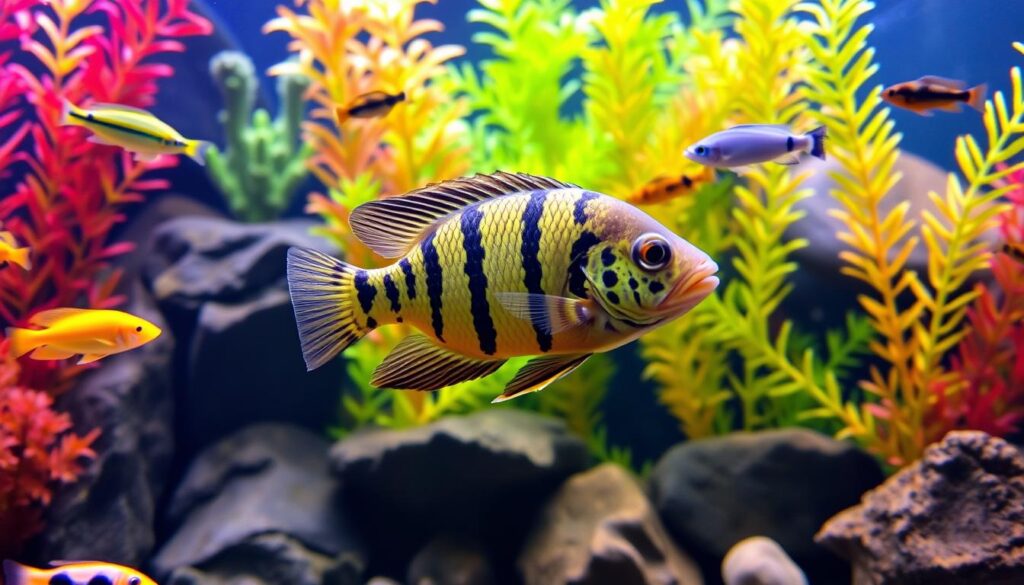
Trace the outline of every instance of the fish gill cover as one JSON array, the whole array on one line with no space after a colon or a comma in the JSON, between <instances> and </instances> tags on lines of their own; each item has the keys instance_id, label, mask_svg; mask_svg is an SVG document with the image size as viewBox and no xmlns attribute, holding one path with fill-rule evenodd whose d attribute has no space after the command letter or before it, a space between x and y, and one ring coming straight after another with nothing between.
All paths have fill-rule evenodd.
<instances>
[{"instance_id":1,"label":"fish gill cover","mask_svg":"<svg viewBox=\"0 0 1024 585\"><path fill-rule=\"evenodd\" d=\"M14 191L1 193L0 222L21 244L31 248L34 265L31 271L0 270L0 318L7 325L24 325L39 311L57 307L85 305L94 308L116 307L125 299L115 293L120 275L109 260L131 250L131 244L109 242L108 233L123 217L121 209L150 193L165 190L169 183L148 173L176 165L174 156L143 164L119 149L86 142L80 129L61 126L62 103L66 100L80 106L103 102L145 107L155 103L158 80L172 76L174 70L159 61L164 54L184 51L183 38L210 33L211 24L189 10L187 0L48 0L4 0L0 5L0 126L8 137L0 147L0 175ZM8 356L6 338L0 346L0 462L0 556L11 557L24 541L42 528L43 513L55 484L73 482L82 470L81 463L94 455L90 448L99 430L78 435L68 414L53 412L53 397L70 390L77 375L89 368L62 361L16 361Z\"/></svg>"},{"instance_id":2,"label":"fish gill cover","mask_svg":"<svg viewBox=\"0 0 1024 585\"><path fill-rule=\"evenodd\" d=\"M597 8L579 11L567 0L484 0L467 17L481 28L473 38L493 54L479 63L451 63L464 53L462 47L432 45L423 35L440 30L440 23L415 19L418 2L308 0L283 8L266 29L289 33L296 58L275 68L274 73L303 74L311 80L312 117L303 128L315 151L309 166L328 191L310 196L308 211L320 214L351 263L373 267L379 263L348 231L347 216L357 204L472 171L514 170L552 176L624 198L655 177L695 170L680 152L703 136L739 123L777 123L803 130L824 124L835 161L832 213L843 222L841 272L869 286L842 328L819 335L798 330L779 308L793 288L794 253L809 243L781 235L804 215L796 205L812 192L801 186L809 171L771 165L706 186L648 211L714 257L730 259L734 274L689 316L643 336L640 349L662 401L689 437L793 425L809 426L855 440L893 466L905 465L947 429L981 425L1007 433L1016 428L1020 406L1005 385L1014 372L1006 345L1017 338L1008 330L987 333L1002 366L971 371L973 340L987 311L1013 311L1010 305L994 305L989 289L964 286L996 261L997 286L1011 287L1010 274L1021 267L990 253L980 239L1006 212L1004 179L1020 169L1024 107L1018 69L1011 71L1012 96L995 95L985 108L986 146L965 135L955 145L962 178L950 174L946 193L931 195L938 211L912 217L905 202L884 213L882 203L898 181L899 136L881 99L870 25L859 22L874 6L865 0L715 0L686 2L688 17L651 11L654 0L603 0ZM426 423L443 414L482 408L514 369L432 394L376 391L367 384L372 369L405 331L379 330L344 354L357 392L344 395L345 429L369 423L398 426ZM615 367L592 359L582 372L517 405L563 415L588 439L595 454L609 454L600 406ZM370 91L407 92L410 98L386 116L336 124L332 109ZM909 253L922 242L928 253L928 271L921 276L906 267Z\"/></svg>"}]
</instances>

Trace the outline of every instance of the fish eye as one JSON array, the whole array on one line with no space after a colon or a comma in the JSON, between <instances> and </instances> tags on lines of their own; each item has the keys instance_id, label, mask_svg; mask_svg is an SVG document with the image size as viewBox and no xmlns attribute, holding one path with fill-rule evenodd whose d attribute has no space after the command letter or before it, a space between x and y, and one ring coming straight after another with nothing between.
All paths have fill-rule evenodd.
<instances>
[{"instance_id":1,"label":"fish eye","mask_svg":"<svg viewBox=\"0 0 1024 585\"><path fill-rule=\"evenodd\" d=\"M705 155L707 152L707 148L704 146L697 146L694 152L698 155Z\"/></svg>"},{"instance_id":2,"label":"fish eye","mask_svg":"<svg viewBox=\"0 0 1024 585\"><path fill-rule=\"evenodd\" d=\"M128 585L140 585L141 583L141 578L137 576L131 576L128 580Z\"/></svg>"},{"instance_id":3,"label":"fish eye","mask_svg":"<svg viewBox=\"0 0 1024 585\"><path fill-rule=\"evenodd\" d=\"M894 97L896 94L896 90L894 89L889 89L887 92L888 96L890 97Z\"/></svg>"},{"instance_id":4,"label":"fish eye","mask_svg":"<svg viewBox=\"0 0 1024 585\"><path fill-rule=\"evenodd\" d=\"M649 271L659 270L665 267L669 262L671 258L671 249L667 241L659 235L655 234L646 234L635 241L632 252L633 260L643 269Z\"/></svg>"},{"instance_id":5,"label":"fish eye","mask_svg":"<svg viewBox=\"0 0 1024 585\"><path fill-rule=\"evenodd\" d=\"M140 333L142 332L143 328L142 326L137 326L135 330Z\"/></svg>"}]
</instances>

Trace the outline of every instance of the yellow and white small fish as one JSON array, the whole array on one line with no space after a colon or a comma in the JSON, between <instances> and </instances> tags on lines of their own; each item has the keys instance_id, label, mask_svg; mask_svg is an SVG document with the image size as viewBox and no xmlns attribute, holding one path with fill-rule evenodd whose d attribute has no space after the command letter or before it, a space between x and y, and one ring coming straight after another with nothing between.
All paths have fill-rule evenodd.
<instances>
[{"instance_id":1,"label":"yellow and white small fish","mask_svg":"<svg viewBox=\"0 0 1024 585\"><path fill-rule=\"evenodd\" d=\"M147 111L134 107L112 104L96 104L90 109L81 109L65 100L61 124L84 127L95 133L88 141L99 144L117 146L134 153L137 160L151 161L162 155L186 154L201 165L205 165L205 154L211 143L204 141L187 139L173 128Z\"/></svg>"},{"instance_id":2,"label":"yellow and white small fish","mask_svg":"<svg viewBox=\"0 0 1024 585\"><path fill-rule=\"evenodd\" d=\"M5 559L3 566L5 585L157 585L155 581L144 574L132 568L111 563L95 561L84 561L80 562L58 561L52 562L53 568L41 569L28 566Z\"/></svg>"},{"instance_id":3,"label":"yellow and white small fish","mask_svg":"<svg viewBox=\"0 0 1024 585\"><path fill-rule=\"evenodd\" d=\"M68 308L57 308L38 313L30 318L30 324L44 328L39 330L10 327L5 332L10 344L10 352L13 357L20 357L30 352L33 360L59 360L81 355L80 364L90 363L104 357L137 348L157 338L161 333L161 329L142 318L121 311Z\"/></svg>"},{"instance_id":4,"label":"yellow and white small fish","mask_svg":"<svg viewBox=\"0 0 1024 585\"><path fill-rule=\"evenodd\" d=\"M718 267L709 256L629 203L550 178L499 172L430 185L406 195L368 202L354 209L349 220L354 234L380 256L397 259L392 265L373 270L357 268L314 250L291 248L288 254L288 283L307 369L316 369L376 327L403 322L421 331L400 342L374 372L370 383L379 388L433 390L491 374L511 357L536 355L510 381L498 401L537 391L578 367L593 354L612 350L688 312L716 288Z\"/></svg>"},{"instance_id":5,"label":"yellow and white small fish","mask_svg":"<svg viewBox=\"0 0 1024 585\"><path fill-rule=\"evenodd\" d=\"M9 231L0 231L0 268L5 268L12 263L19 266L24 270L31 270L30 248L26 247L19 247L15 237Z\"/></svg>"}]
</instances>

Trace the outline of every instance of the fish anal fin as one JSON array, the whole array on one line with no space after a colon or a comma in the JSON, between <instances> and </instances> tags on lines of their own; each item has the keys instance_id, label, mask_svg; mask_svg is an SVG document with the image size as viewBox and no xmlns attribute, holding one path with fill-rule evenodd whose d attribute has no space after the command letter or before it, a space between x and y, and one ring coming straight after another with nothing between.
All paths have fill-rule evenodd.
<instances>
[{"instance_id":1,"label":"fish anal fin","mask_svg":"<svg viewBox=\"0 0 1024 585\"><path fill-rule=\"evenodd\" d=\"M158 159L161 155L158 153L147 153L135 151L133 153L136 161L145 162L152 162Z\"/></svg>"},{"instance_id":2,"label":"fish anal fin","mask_svg":"<svg viewBox=\"0 0 1024 585\"><path fill-rule=\"evenodd\" d=\"M522 395L542 390L551 383L573 371L589 358L593 354L573 354L541 357L532 359L517 372L513 378L507 385L503 393L491 402L496 403L507 401Z\"/></svg>"},{"instance_id":3,"label":"fish anal fin","mask_svg":"<svg viewBox=\"0 0 1024 585\"><path fill-rule=\"evenodd\" d=\"M390 197L364 203L353 210L350 217L350 225L357 238L379 255L389 258L396 258L405 255L436 222L471 204L508 194L545 189L576 188L576 186L549 178L519 173L508 173L499 171L492 174L461 178L428 185L402 196Z\"/></svg>"},{"instance_id":4,"label":"fish anal fin","mask_svg":"<svg viewBox=\"0 0 1024 585\"><path fill-rule=\"evenodd\" d=\"M75 352L71 352L48 346L41 346L33 351L30 355L30 358L36 360L60 360L69 358L75 355Z\"/></svg>"},{"instance_id":5,"label":"fish anal fin","mask_svg":"<svg viewBox=\"0 0 1024 585\"><path fill-rule=\"evenodd\" d=\"M395 347L375 370L371 379L371 385L380 388L432 391L466 381L486 376L497 370L504 363L505 359L485 360L458 354L440 346L423 335L414 334L405 338Z\"/></svg>"},{"instance_id":6,"label":"fish anal fin","mask_svg":"<svg viewBox=\"0 0 1024 585\"><path fill-rule=\"evenodd\" d=\"M105 139L102 137L94 134L87 138L87 142L99 145L108 146L120 146L115 143Z\"/></svg>"},{"instance_id":7,"label":"fish anal fin","mask_svg":"<svg viewBox=\"0 0 1024 585\"><path fill-rule=\"evenodd\" d=\"M541 326L546 333L553 334L585 324L592 320L593 313L588 304L592 301L557 296L538 294L514 292L501 292L494 294L496 298L509 313L521 319Z\"/></svg>"},{"instance_id":8,"label":"fish anal fin","mask_svg":"<svg viewBox=\"0 0 1024 585\"><path fill-rule=\"evenodd\" d=\"M107 356L104 354L84 354L81 358L77 363L77 365L82 365L91 363L99 360Z\"/></svg>"},{"instance_id":9,"label":"fish anal fin","mask_svg":"<svg viewBox=\"0 0 1024 585\"><path fill-rule=\"evenodd\" d=\"M29 319L30 324L44 327L48 327L61 320L82 313L89 311L87 309L73 308L56 308L37 313Z\"/></svg>"},{"instance_id":10,"label":"fish anal fin","mask_svg":"<svg viewBox=\"0 0 1024 585\"><path fill-rule=\"evenodd\" d=\"M773 160L775 163L788 166L795 165L800 163L800 156L796 153L788 153L778 158Z\"/></svg>"},{"instance_id":11,"label":"fish anal fin","mask_svg":"<svg viewBox=\"0 0 1024 585\"><path fill-rule=\"evenodd\" d=\"M921 84L938 86L950 89L959 90L965 88L966 84L964 81L941 77L939 76L929 75L918 78L916 81Z\"/></svg>"}]
</instances>

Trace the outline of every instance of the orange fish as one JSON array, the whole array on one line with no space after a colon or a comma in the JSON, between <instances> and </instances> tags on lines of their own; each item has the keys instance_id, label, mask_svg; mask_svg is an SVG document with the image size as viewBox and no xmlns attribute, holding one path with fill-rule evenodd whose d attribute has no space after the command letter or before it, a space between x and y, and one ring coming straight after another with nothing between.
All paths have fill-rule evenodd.
<instances>
[{"instance_id":1,"label":"orange fish","mask_svg":"<svg viewBox=\"0 0 1024 585\"><path fill-rule=\"evenodd\" d=\"M705 184L713 181L715 176L713 168L709 167L702 167L700 171L694 174L685 174L674 176L660 176L650 181L625 199L632 204L645 205L661 203L680 196L691 194Z\"/></svg>"},{"instance_id":2,"label":"orange fish","mask_svg":"<svg viewBox=\"0 0 1024 585\"><path fill-rule=\"evenodd\" d=\"M31 270L30 250L26 247L19 247L15 238L9 231L0 231L0 268L5 268L12 263L20 267L25 270Z\"/></svg>"},{"instance_id":3,"label":"orange fish","mask_svg":"<svg viewBox=\"0 0 1024 585\"><path fill-rule=\"evenodd\" d=\"M933 76L925 76L916 80L890 86L883 91L882 99L892 105L915 112L924 116L930 116L932 110L940 110L950 112L959 112L963 103L979 111L984 111L984 103L988 86L983 84L964 90L966 84L962 81Z\"/></svg>"},{"instance_id":4,"label":"orange fish","mask_svg":"<svg viewBox=\"0 0 1024 585\"><path fill-rule=\"evenodd\" d=\"M1001 251L1020 262L1024 262L1024 243L1018 242L1008 242L1003 244Z\"/></svg>"},{"instance_id":5,"label":"orange fish","mask_svg":"<svg viewBox=\"0 0 1024 585\"><path fill-rule=\"evenodd\" d=\"M5 559L3 566L5 585L144 585L157 585L152 579L132 568L104 562L92 561L76 562L54 561L51 569L41 569L27 566Z\"/></svg>"},{"instance_id":6,"label":"orange fish","mask_svg":"<svg viewBox=\"0 0 1024 585\"><path fill-rule=\"evenodd\" d=\"M335 113L338 124L342 124L352 117L359 118L385 117L393 108L397 104L405 100L406 96L404 91L397 94L390 94L379 91L375 91L355 97L346 107L336 107Z\"/></svg>"}]
</instances>

